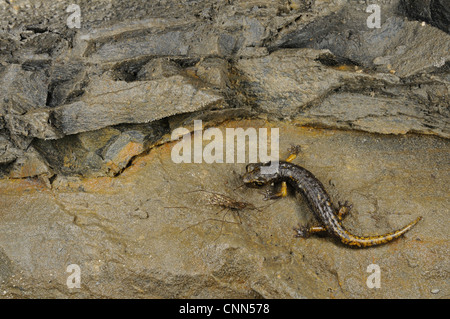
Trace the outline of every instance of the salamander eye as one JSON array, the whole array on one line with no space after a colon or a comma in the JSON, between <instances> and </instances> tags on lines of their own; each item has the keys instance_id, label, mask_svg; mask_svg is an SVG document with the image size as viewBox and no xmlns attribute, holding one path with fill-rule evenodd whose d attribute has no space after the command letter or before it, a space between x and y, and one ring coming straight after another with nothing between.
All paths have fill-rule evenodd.
<instances>
[{"instance_id":1,"label":"salamander eye","mask_svg":"<svg viewBox=\"0 0 450 319\"><path fill-rule=\"evenodd\" d=\"M250 172L254 171L258 168L257 164L253 163L251 163L247 165L246 168L246 172Z\"/></svg>"}]
</instances>

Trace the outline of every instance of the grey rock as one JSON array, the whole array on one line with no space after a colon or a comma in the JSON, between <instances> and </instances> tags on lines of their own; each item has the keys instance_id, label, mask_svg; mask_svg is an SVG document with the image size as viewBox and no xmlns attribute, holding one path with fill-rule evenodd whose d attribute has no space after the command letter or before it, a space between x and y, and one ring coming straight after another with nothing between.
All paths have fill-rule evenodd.
<instances>
[{"instance_id":1,"label":"grey rock","mask_svg":"<svg viewBox=\"0 0 450 319\"><path fill-rule=\"evenodd\" d=\"M2 32L0 32L0 57L8 61L11 61L16 52L19 48L19 44L17 40L12 36L6 33Z\"/></svg>"},{"instance_id":2,"label":"grey rock","mask_svg":"<svg viewBox=\"0 0 450 319\"><path fill-rule=\"evenodd\" d=\"M7 137L3 135L4 134L0 135L0 164L7 164L17 159L18 157L23 155L23 152L19 149L15 147L14 146L7 138Z\"/></svg>"},{"instance_id":3,"label":"grey rock","mask_svg":"<svg viewBox=\"0 0 450 319\"><path fill-rule=\"evenodd\" d=\"M319 106L298 114L296 118L300 123L307 124L318 124L330 127L336 127L346 129L354 129L377 133L388 134L404 134L412 132L426 134L435 134L444 137L450 137L450 121L448 117L443 117L436 113L434 114L421 105L405 99L398 98L374 97L350 93L334 94L326 99Z\"/></svg>"},{"instance_id":4,"label":"grey rock","mask_svg":"<svg viewBox=\"0 0 450 319\"><path fill-rule=\"evenodd\" d=\"M23 70L21 66L17 64L9 64L0 75L0 96L2 97L0 101L0 110L1 114L11 113L22 114L32 109L43 107L45 107L46 103L49 79L44 70L29 71Z\"/></svg>"},{"instance_id":5,"label":"grey rock","mask_svg":"<svg viewBox=\"0 0 450 319\"><path fill-rule=\"evenodd\" d=\"M70 104L61 106L52 111L55 117L56 125L67 135L99 129L107 126L125 123L146 123L177 114L186 113L209 108L213 106L219 107L223 101L223 97L207 88L202 87L200 83L196 83L182 76L172 76L172 77L149 81L139 81L133 82L117 81L101 78L91 80L81 100Z\"/></svg>"},{"instance_id":6,"label":"grey rock","mask_svg":"<svg viewBox=\"0 0 450 319\"><path fill-rule=\"evenodd\" d=\"M398 77L406 77L429 70L433 70L442 67L446 61L450 61L450 35L428 25L424 26L418 22L401 22L396 19L389 19L382 27L379 32L388 34L388 30L396 30L396 25L400 25L400 29L388 38L384 51L382 55L391 57L387 66L388 71L393 70ZM368 36L368 43L375 43L375 40Z\"/></svg>"},{"instance_id":7,"label":"grey rock","mask_svg":"<svg viewBox=\"0 0 450 319\"><path fill-rule=\"evenodd\" d=\"M82 55L89 57L93 61L110 62L119 61L148 56L190 56L194 55L201 56L217 55L226 56L231 54L235 48L236 44L235 36L226 32L215 30L207 25L198 25L194 19L164 19L156 18L139 21L133 24L119 24L113 28L104 28L78 36L77 50L80 50ZM198 34L204 35L199 38ZM114 38L114 42L109 41Z\"/></svg>"},{"instance_id":8,"label":"grey rock","mask_svg":"<svg viewBox=\"0 0 450 319\"><path fill-rule=\"evenodd\" d=\"M35 139L32 144L53 169L55 173L64 175L101 176L105 174L106 170L101 153L104 147L113 139L121 134L120 130L109 127L89 132L85 132L75 135L66 136L56 140L49 140Z\"/></svg>"},{"instance_id":9,"label":"grey rock","mask_svg":"<svg viewBox=\"0 0 450 319\"><path fill-rule=\"evenodd\" d=\"M186 36L185 32L177 31L170 31L162 34L152 35L139 38L134 38L131 40L127 40L116 43L105 43L93 53L89 54L93 59L103 61L114 61L135 58L143 55L144 51L146 55L153 56L163 56L167 55L180 56L186 56L188 52L189 33Z\"/></svg>"},{"instance_id":10,"label":"grey rock","mask_svg":"<svg viewBox=\"0 0 450 319\"><path fill-rule=\"evenodd\" d=\"M67 136L56 140L49 140L35 139L32 144L49 164L55 173L68 176L100 177L109 175L114 176L120 174L132 159L157 143L168 131L163 123L157 121L150 124L120 125L113 127L107 127L100 129Z\"/></svg>"},{"instance_id":11,"label":"grey rock","mask_svg":"<svg viewBox=\"0 0 450 319\"><path fill-rule=\"evenodd\" d=\"M47 163L37 151L33 147L29 147L25 153L14 161L8 169L8 178L25 178L30 177L45 176L50 177L54 174L47 164Z\"/></svg>"},{"instance_id":12,"label":"grey rock","mask_svg":"<svg viewBox=\"0 0 450 319\"><path fill-rule=\"evenodd\" d=\"M414 132L439 135L445 137L449 136L448 104L449 86L445 80L424 81L424 86L419 79L417 84L421 89L407 89L396 75L381 73L365 72L363 68L343 66L329 66L324 62L332 59L329 52L309 49L286 49L276 51L266 57L242 59L235 65L242 75L242 90L246 92L249 99L257 108L278 118L293 119L305 124L344 128L352 128L386 134L392 133L399 134ZM367 91L367 87L371 89L373 96L351 93L361 91Z\"/></svg>"},{"instance_id":13,"label":"grey rock","mask_svg":"<svg viewBox=\"0 0 450 319\"><path fill-rule=\"evenodd\" d=\"M450 34L450 11L449 7L450 3L446 0L438 0L434 1L430 0L401 0L401 8L406 15L410 18L425 21L438 28Z\"/></svg>"},{"instance_id":14,"label":"grey rock","mask_svg":"<svg viewBox=\"0 0 450 319\"><path fill-rule=\"evenodd\" d=\"M42 67L42 62L40 62L59 55L67 51L70 45L70 37L68 34L66 37L58 32L54 32L47 30L34 29L33 27L28 27L31 29L26 32L21 32L20 35L22 45L21 50L17 52L17 59L24 61L29 61L30 65L31 66L35 65L35 67L40 68Z\"/></svg>"},{"instance_id":15,"label":"grey rock","mask_svg":"<svg viewBox=\"0 0 450 319\"><path fill-rule=\"evenodd\" d=\"M170 130L174 131L173 130L180 127L186 128L192 132L194 131L194 120L201 120L204 128L217 126L225 122L233 119L237 119L257 117L258 113L254 111L249 107L248 107L230 108L219 110L213 110L207 113L203 112L195 112L187 114L183 114L171 117L168 119ZM160 141L166 143L172 141L171 136L166 136Z\"/></svg>"},{"instance_id":16,"label":"grey rock","mask_svg":"<svg viewBox=\"0 0 450 319\"><path fill-rule=\"evenodd\" d=\"M239 50L236 54L237 57L248 58L258 57L267 56L269 53L267 48L265 47L244 47L240 49Z\"/></svg>"},{"instance_id":17,"label":"grey rock","mask_svg":"<svg viewBox=\"0 0 450 319\"><path fill-rule=\"evenodd\" d=\"M21 135L27 137L36 137L42 139L57 139L63 137L63 135L56 128L51 125L50 113L48 109L40 108L42 109L37 109L31 110L22 115L13 114L9 114L5 115L5 120L10 133L16 135Z\"/></svg>"},{"instance_id":18,"label":"grey rock","mask_svg":"<svg viewBox=\"0 0 450 319\"><path fill-rule=\"evenodd\" d=\"M145 148L144 144L146 139L146 135L139 131L125 131L116 138L110 143L104 147L102 157L108 168L108 173L110 176L114 176L121 172L128 164L132 158L144 152Z\"/></svg>"},{"instance_id":19,"label":"grey rock","mask_svg":"<svg viewBox=\"0 0 450 319\"><path fill-rule=\"evenodd\" d=\"M69 103L74 99L83 94L84 87L89 83L88 76L88 71L83 62L72 58L71 61L55 61L49 69L51 81L49 85L47 104L50 107L56 107L60 105Z\"/></svg>"},{"instance_id":20,"label":"grey rock","mask_svg":"<svg viewBox=\"0 0 450 319\"><path fill-rule=\"evenodd\" d=\"M324 50L300 49L286 49L276 51L268 56L258 58L240 59L235 66L242 76L242 87L247 93L255 104L265 112L276 114L281 117L293 117L300 109L319 104L320 100L338 88L345 87L352 89L361 88L370 83L376 86L382 86L386 84L395 84L399 81L396 76L380 74L373 75L328 67L320 63L320 59L330 55L330 51Z\"/></svg>"},{"instance_id":21,"label":"grey rock","mask_svg":"<svg viewBox=\"0 0 450 319\"><path fill-rule=\"evenodd\" d=\"M369 29L365 24L367 15L364 11L346 7L337 13L318 19L304 28L292 32L281 39L273 43L273 50L278 47L328 49L335 55L345 57L367 67L378 65L378 70L385 72L394 72L397 76L406 77L440 67L450 60L450 35L443 32L429 25L424 25L416 21L408 21L404 18L393 16L389 10L381 9L386 16L383 20L380 28Z\"/></svg>"},{"instance_id":22,"label":"grey rock","mask_svg":"<svg viewBox=\"0 0 450 319\"><path fill-rule=\"evenodd\" d=\"M175 62L171 61L166 58L156 58L147 63L141 68L137 74L137 80L143 81L144 80L151 80L178 75L180 74L180 68Z\"/></svg>"},{"instance_id":23,"label":"grey rock","mask_svg":"<svg viewBox=\"0 0 450 319\"><path fill-rule=\"evenodd\" d=\"M258 47L262 46L263 41L266 36L266 29L263 25L258 19L254 18L244 17L243 20L243 36L245 40L243 44L244 47Z\"/></svg>"},{"instance_id":24,"label":"grey rock","mask_svg":"<svg viewBox=\"0 0 450 319\"><path fill-rule=\"evenodd\" d=\"M107 127L102 129L86 132L79 133L76 137L80 142L82 147L86 150L90 150L97 151L103 149L110 141L119 136L122 132L117 128L111 127Z\"/></svg>"},{"instance_id":25,"label":"grey rock","mask_svg":"<svg viewBox=\"0 0 450 319\"><path fill-rule=\"evenodd\" d=\"M225 89L230 86L229 74L231 66L226 60L217 58L207 58L200 61L196 66L196 74L204 81L218 88Z\"/></svg>"}]
</instances>

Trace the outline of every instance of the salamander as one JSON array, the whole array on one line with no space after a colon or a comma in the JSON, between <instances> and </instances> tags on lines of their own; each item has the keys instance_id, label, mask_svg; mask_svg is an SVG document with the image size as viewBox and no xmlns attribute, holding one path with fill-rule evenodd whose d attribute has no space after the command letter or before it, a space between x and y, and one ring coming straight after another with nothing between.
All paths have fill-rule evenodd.
<instances>
[{"instance_id":1,"label":"salamander","mask_svg":"<svg viewBox=\"0 0 450 319\"><path fill-rule=\"evenodd\" d=\"M246 172L243 177L244 184L251 187L260 187L267 184L282 182L282 188L280 192L266 195L266 199L274 199L286 196L287 192L286 183L302 194L306 199L316 218L320 221L321 225L310 227L301 226L293 229L296 231L296 237L308 237L311 233L326 232L339 239L343 244L355 247L365 247L383 244L387 243L399 237L408 231L423 218L419 217L407 225L402 228L387 234L381 235L363 237L354 235L345 229L341 222L345 214L347 214L351 207L346 204L342 205L337 209L333 206L329 196L321 182L308 170L290 162L295 156L291 155L288 161L280 161L277 171L263 174L260 167L267 166L271 166L272 162L262 163L254 163L247 165Z\"/></svg>"}]
</instances>

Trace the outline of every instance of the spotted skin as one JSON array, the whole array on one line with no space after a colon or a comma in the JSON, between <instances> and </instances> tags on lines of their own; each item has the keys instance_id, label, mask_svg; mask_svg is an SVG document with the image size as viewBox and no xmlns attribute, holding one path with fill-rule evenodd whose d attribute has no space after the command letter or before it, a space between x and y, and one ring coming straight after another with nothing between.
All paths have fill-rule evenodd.
<instances>
[{"instance_id":1,"label":"spotted skin","mask_svg":"<svg viewBox=\"0 0 450 319\"><path fill-rule=\"evenodd\" d=\"M355 247L366 247L384 244L389 242L401 236L409 230L423 218L419 217L404 227L391 233L382 235L363 237L353 235L344 228L341 223L343 217L351 207L346 204L340 206L338 211L333 206L330 198L321 182L309 171L295 164L285 161L280 161L279 166L277 171L269 174L261 174L261 166L270 166L271 162L263 163L249 164L243 178L244 183L248 186L255 187L260 187L268 183L286 182L299 192L303 194L306 199L309 206L321 224L320 226L315 226L308 229L304 227L297 229L297 237L305 237L312 233L326 231L331 235L339 239L343 244Z\"/></svg>"}]
</instances>

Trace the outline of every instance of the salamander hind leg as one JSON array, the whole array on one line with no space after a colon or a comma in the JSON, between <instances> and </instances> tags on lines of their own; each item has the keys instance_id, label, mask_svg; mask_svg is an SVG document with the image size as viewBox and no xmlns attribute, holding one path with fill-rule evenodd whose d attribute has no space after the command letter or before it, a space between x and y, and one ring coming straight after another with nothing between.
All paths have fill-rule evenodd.
<instances>
[{"instance_id":1,"label":"salamander hind leg","mask_svg":"<svg viewBox=\"0 0 450 319\"><path fill-rule=\"evenodd\" d=\"M299 225L298 227L294 228L293 228L296 233L294 236L295 237L307 238L311 236L311 234L315 233L326 232L326 228L322 226L307 226Z\"/></svg>"},{"instance_id":2,"label":"salamander hind leg","mask_svg":"<svg viewBox=\"0 0 450 319\"><path fill-rule=\"evenodd\" d=\"M339 221L342 221L344 217L348 214L353 206L354 205L349 204L348 201L346 201L342 204L341 202L338 202L339 207L336 216L337 214L337 218L338 216Z\"/></svg>"}]
</instances>

